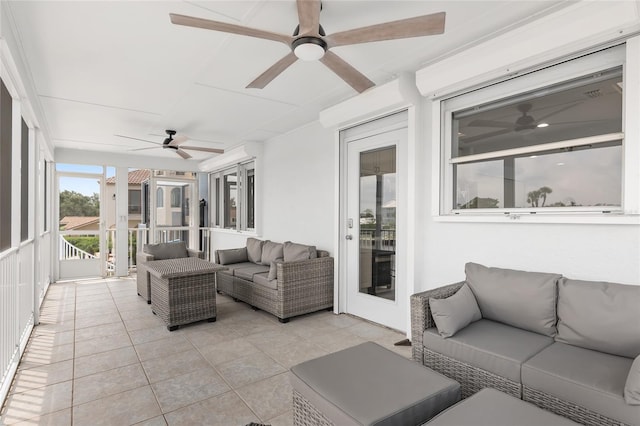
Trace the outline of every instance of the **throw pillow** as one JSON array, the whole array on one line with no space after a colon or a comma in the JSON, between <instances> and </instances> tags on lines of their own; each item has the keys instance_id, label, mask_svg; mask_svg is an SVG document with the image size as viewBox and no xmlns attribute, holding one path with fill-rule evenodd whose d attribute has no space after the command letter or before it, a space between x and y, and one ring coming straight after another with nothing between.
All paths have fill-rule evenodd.
<instances>
[{"instance_id":1,"label":"throw pillow","mask_svg":"<svg viewBox=\"0 0 640 426\"><path fill-rule=\"evenodd\" d=\"M270 265L272 261L279 258L283 258L284 254L283 253L283 244L269 241L265 241L265 242L262 248L261 263L264 265Z\"/></svg>"},{"instance_id":2,"label":"throw pillow","mask_svg":"<svg viewBox=\"0 0 640 426\"><path fill-rule=\"evenodd\" d=\"M153 244L147 244L143 247L143 251L154 256L154 260L165 260L170 259L183 258L188 257L188 254L185 242L179 241L181 242L172 242Z\"/></svg>"},{"instance_id":3,"label":"throw pillow","mask_svg":"<svg viewBox=\"0 0 640 426\"><path fill-rule=\"evenodd\" d=\"M640 354L635 359L630 369L625 386L624 390L624 394L625 402L630 405L640 405Z\"/></svg>"},{"instance_id":4,"label":"throw pillow","mask_svg":"<svg viewBox=\"0 0 640 426\"><path fill-rule=\"evenodd\" d=\"M265 241L260 240L253 238L247 238L246 245L248 260L253 263L260 264L261 260L262 252L262 248Z\"/></svg>"},{"instance_id":5,"label":"throw pillow","mask_svg":"<svg viewBox=\"0 0 640 426\"><path fill-rule=\"evenodd\" d=\"M284 258L277 258L270 262L270 269L268 275L268 280L272 280L277 278L277 262L282 262Z\"/></svg>"},{"instance_id":6,"label":"throw pillow","mask_svg":"<svg viewBox=\"0 0 640 426\"><path fill-rule=\"evenodd\" d=\"M284 243L284 261L288 262L312 259L317 257L317 251L315 246L311 246L293 243L289 241Z\"/></svg>"},{"instance_id":7,"label":"throw pillow","mask_svg":"<svg viewBox=\"0 0 640 426\"><path fill-rule=\"evenodd\" d=\"M453 295L444 299L438 299L430 298L429 303L432 315L439 333L443 337L451 337L472 322L479 321L482 317L477 302L473 293L466 283Z\"/></svg>"},{"instance_id":8,"label":"throw pillow","mask_svg":"<svg viewBox=\"0 0 640 426\"><path fill-rule=\"evenodd\" d=\"M246 246L242 248L221 250L217 250L219 263L223 265L246 262L248 261Z\"/></svg>"},{"instance_id":9,"label":"throw pillow","mask_svg":"<svg viewBox=\"0 0 640 426\"><path fill-rule=\"evenodd\" d=\"M556 322L557 282L561 278L560 274L533 272L488 267L473 263L465 264L466 280L475 296L483 318L499 322L519 328L552 337L556 335Z\"/></svg>"}]
</instances>

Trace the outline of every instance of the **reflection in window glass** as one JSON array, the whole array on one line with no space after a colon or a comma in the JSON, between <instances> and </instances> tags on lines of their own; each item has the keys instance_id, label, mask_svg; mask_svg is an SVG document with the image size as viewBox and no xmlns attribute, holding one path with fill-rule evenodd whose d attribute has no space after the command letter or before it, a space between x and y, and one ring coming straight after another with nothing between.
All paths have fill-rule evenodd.
<instances>
[{"instance_id":1,"label":"reflection in window glass","mask_svg":"<svg viewBox=\"0 0 640 426\"><path fill-rule=\"evenodd\" d=\"M224 210L224 228L235 229L237 220L237 177L236 173L225 175L223 179L224 189L224 198L223 202Z\"/></svg>"},{"instance_id":2,"label":"reflection in window glass","mask_svg":"<svg viewBox=\"0 0 640 426\"><path fill-rule=\"evenodd\" d=\"M456 209L462 209L493 208L500 208L505 207L504 202L504 169L502 160L491 161L465 164L460 164L455 167L455 171L457 175L456 200Z\"/></svg>"},{"instance_id":3,"label":"reflection in window glass","mask_svg":"<svg viewBox=\"0 0 640 426\"><path fill-rule=\"evenodd\" d=\"M157 188L156 195L156 206L159 207L164 207L164 192L163 188Z\"/></svg>"},{"instance_id":4,"label":"reflection in window glass","mask_svg":"<svg viewBox=\"0 0 640 426\"><path fill-rule=\"evenodd\" d=\"M181 206L181 189L177 187L172 189L170 194L171 200L171 206L172 208L176 208Z\"/></svg>"},{"instance_id":5,"label":"reflection in window glass","mask_svg":"<svg viewBox=\"0 0 640 426\"><path fill-rule=\"evenodd\" d=\"M130 189L128 192L128 214L141 214L141 190L134 190Z\"/></svg>"},{"instance_id":6,"label":"reflection in window glass","mask_svg":"<svg viewBox=\"0 0 640 426\"><path fill-rule=\"evenodd\" d=\"M247 181L247 229L255 229L255 173L254 169L250 169L246 171Z\"/></svg>"}]
</instances>

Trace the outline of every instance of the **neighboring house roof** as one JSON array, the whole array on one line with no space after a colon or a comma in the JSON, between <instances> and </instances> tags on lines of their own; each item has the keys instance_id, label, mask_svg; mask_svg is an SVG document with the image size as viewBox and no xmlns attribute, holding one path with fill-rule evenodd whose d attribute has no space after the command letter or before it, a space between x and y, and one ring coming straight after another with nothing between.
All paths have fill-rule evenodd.
<instances>
[{"instance_id":1,"label":"neighboring house roof","mask_svg":"<svg viewBox=\"0 0 640 426\"><path fill-rule=\"evenodd\" d=\"M140 169L138 170L133 170L128 173L128 184L140 184L149 178L151 172L147 169ZM105 184L115 184L115 176L106 179Z\"/></svg>"},{"instance_id":2,"label":"neighboring house roof","mask_svg":"<svg viewBox=\"0 0 640 426\"><path fill-rule=\"evenodd\" d=\"M99 223L99 217L83 217L71 216L67 216L60 220L61 230L71 230L83 228L90 225Z\"/></svg>"}]
</instances>

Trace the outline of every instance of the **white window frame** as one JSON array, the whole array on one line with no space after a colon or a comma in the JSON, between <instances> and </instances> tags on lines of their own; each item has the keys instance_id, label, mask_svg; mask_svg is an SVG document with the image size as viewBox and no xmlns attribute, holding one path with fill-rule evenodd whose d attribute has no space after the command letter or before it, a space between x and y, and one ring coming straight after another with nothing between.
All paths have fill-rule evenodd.
<instances>
[{"instance_id":1,"label":"white window frame","mask_svg":"<svg viewBox=\"0 0 640 426\"><path fill-rule=\"evenodd\" d=\"M464 93L459 96L443 96L433 101L431 118L439 141L437 157L434 161L438 171L437 203L434 210L435 220L472 221L501 221L507 219L523 219L534 222L544 221L569 223L598 222L610 223L613 215L621 223L638 223L638 216L640 204L639 184L633 182L633 177L640 173L640 158L635 158L640 144L636 127L626 128L636 125L631 119L631 111L640 112L640 100L634 97L633 86L639 84L640 76L636 73L640 67L640 41L636 38L616 47L565 62L559 61L556 66L533 70L521 77L488 83L482 88ZM542 208L454 209L453 198L454 193L453 164L469 160L470 156L452 160L451 148L452 112L505 98L567 81L577 77L621 66L625 89L623 93L623 114L622 133L596 136L597 141L622 139L622 207L608 210L601 208ZM556 141L556 149L568 144L572 146L594 143L589 137L582 140ZM491 152L490 157L521 152L513 152ZM539 145L532 148L538 151L542 146L547 150L549 146ZM480 160L484 154L479 154L475 159ZM593 217L585 219L585 212ZM600 216L594 219L593 215Z\"/></svg>"},{"instance_id":2,"label":"white window frame","mask_svg":"<svg viewBox=\"0 0 640 426\"><path fill-rule=\"evenodd\" d=\"M254 178L257 179L255 163L254 159L247 161L209 173L209 182L211 206L209 210L209 219L212 228L240 232L255 233L257 219L256 202L255 198L253 203L254 211L254 227L247 227L248 217L248 193L246 187L248 172L253 169ZM224 177L235 173L237 179L236 184L237 199L236 200L236 224L235 228L225 228L225 198ZM216 223L216 211L219 211L219 223ZM254 179L254 196L256 191ZM220 180L216 186L216 179Z\"/></svg>"}]
</instances>

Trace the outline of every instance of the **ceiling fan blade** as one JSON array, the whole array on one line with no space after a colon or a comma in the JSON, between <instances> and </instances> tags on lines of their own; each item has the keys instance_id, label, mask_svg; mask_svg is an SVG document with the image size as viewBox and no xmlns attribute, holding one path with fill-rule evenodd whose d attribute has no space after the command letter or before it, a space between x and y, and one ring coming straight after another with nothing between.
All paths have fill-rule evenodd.
<instances>
[{"instance_id":1,"label":"ceiling fan blade","mask_svg":"<svg viewBox=\"0 0 640 426\"><path fill-rule=\"evenodd\" d=\"M490 120L483 120L479 119L481 120L474 120L468 124L468 126L475 127L489 127L508 128L512 128L514 127L514 123L503 122Z\"/></svg>"},{"instance_id":2,"label":"ceiling fan blade","mask_svg":"<svg viewBox=\"0 0 640 426\"><path fill-rule=\"evenodd\" d=\"M509 133L513 131L513 129L509 128L511 129L504 129L488 133L470 137L460 137L460 142L464 144L467 144L475 142L479 140L481 140Z\"/></svg>"},{"instance_id":3,"label":"ceiling fan blade","mask_svg":"<svg viewBox=\"0 0 640 426\"><path fill-rule=\"evenodd\" d=\"M223 32L236 34L276 41L281 42L289 46L293 40L292 36L256 29L234 24L193 17L170 13L170 19L173 24L199 28Z\"/></svg>"},{"instance_id":4,"label":"ceiling fan blade","mask_svg":"<svg viewBox=\"0 0 640 426\"><path fill-rule=\"evenodd\" d=\"M212 153L223 154L224 150L223 149L207 148L201 147L185 146L181 146L181 149L186 149L198 151L208 152Z\"/></svg>"},{"instance_id":5,"label":"ceiling fan blade","mask_svg":"<svg viewBox=\"0 0 640 426\"><path fill-rule=\"evenodd\" d=\"M387 40L399 39L440 34L444 32L446 12L438 13L400 20L368 26L336 33L324 37L324 40L330 48L332 47Z\"/></svg>"},{"instance_id":6,"label":"ceiling fan blade","mask_svg":"<svg viewBox=\"0 0 640 426\"><path fill-rule=\"evenodd\" d=\"M114 136L123 138L135 140L142 141L148 143L156 144L157 145L161 145L161 143L150 141L133 137L132 137L116 134Z\"/></svg>"},{"instance_id":7,"label":"ceiling fan blade","mask_svg":"<svg viewBox=\"0 0 640 426\"><path fill-rule=\"evenodd\" d=\"M127 150L128 151L140 151L144 150L157 149L157 147L148 147L144 148L140 148Z\"/></svg>"},{"instance_id":8,"label":"ceiling fan blade","mask_svg":"<svg viewBox=\"0 0 640 426\"><path fill-rule=\"evenodd\" d=\"M187 141L189 138L186 136L182 135L178 135L174 137L168 145L169 146L178 146L183 143Z\"/></svg>"},{"instance_id":9,"label":"ceiling fan blade","mask_svg":"<svg viewBox=\"0 0 640 426\"><path fill-rule=\"evenodd\" d=\"M360 93L376 85L365 76L331 51L327 51L320 61L335 73L354 89Z\"/></svg>"},{"instance_id":10,"label":"ceiling fan blade","mask_svg":"<svg viewBox=\"0 0 640 426\"><path fill-rule=\"evenodd\" d=\"M189 159L192 158L190 154L189 154L185 151L181 149L178 149L174 151L183 158L185 159Z\"/></svg>"},{"instance_id":11,"label":"ceiling fan blade","mask_svg":"<svg viewBox=\"0 0 640 426\"><path fill-rule=\"evenodd\" d=\"M538 118L536 121L536 123L543 121L543 120L559 113L575 107L579 105L582 102L576 102L564 107L563 107L543 116Z\"/></svg>"},{"instance_id":12,"label":"ceiling fan blade","mask_svg":"<svg viewBox=\"0 0 640 426\"><path fill-rule=\"evenodd\" d=\"M298 59L293 52L291 52L281 59L269 68L254 80L245 87L247 88L255 88L262 89L291 65Z\"/></svg>"},{"instance_id":13,"label":"ceiling fan blade","mask_svg":"<svg viewBox=\"0 0 640 426\"><path fill-rule=\"evenodd\" d=\"M318 35L319 31L319 18L321 7L320 0L297 0L297 5L299 20L299 36L308 35Z\"/></svg>"}]
</instances>

